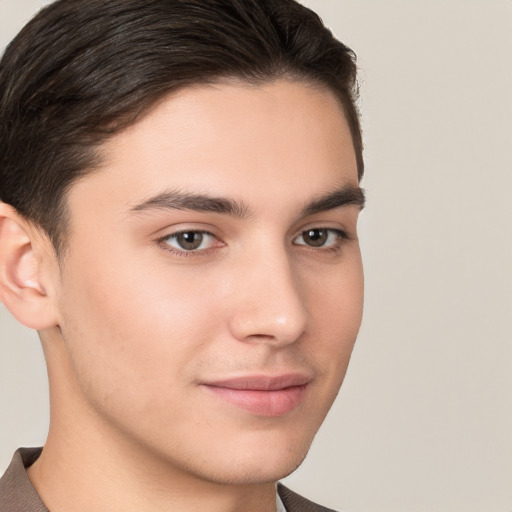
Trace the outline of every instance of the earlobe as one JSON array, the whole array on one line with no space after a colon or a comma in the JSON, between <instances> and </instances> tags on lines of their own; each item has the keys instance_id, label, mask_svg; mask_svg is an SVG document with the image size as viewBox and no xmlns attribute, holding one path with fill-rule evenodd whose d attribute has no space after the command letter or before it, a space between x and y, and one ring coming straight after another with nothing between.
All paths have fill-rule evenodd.
<instances>
[{"instance_id":1,"label":"earlobe","mask_svg":"<svg viewBox=\"0 0 512 512\"><path fill-rule=\"evenodd\" d=\"M42 259L37 246L34 242L34 230L12 207L0 202L0 300L20 323L28 327L39 330L57 325L52 301L43 285L42 272Z\"/></svg>"}]
</instances>

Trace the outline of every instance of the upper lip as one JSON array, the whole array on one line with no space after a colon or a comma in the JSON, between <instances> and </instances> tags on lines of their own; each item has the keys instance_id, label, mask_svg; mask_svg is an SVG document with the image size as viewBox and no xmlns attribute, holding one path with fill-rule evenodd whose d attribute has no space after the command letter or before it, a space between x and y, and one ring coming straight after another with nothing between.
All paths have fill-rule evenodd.
<instances>
[{"instance_id":1,"label":"upper lip","mask_svg":"<svg viewBox=\"0 0 512 512\"><path fill-rule=\"evenodd\" d=\"M311 378L307 375L298 373L291 373L273 376L263 375L253 375L234 377L207 382L204 383L205 385L215 387L243 390L274 391L296 386L302 386L310 382Z\"/></svg>"}]
</instances>

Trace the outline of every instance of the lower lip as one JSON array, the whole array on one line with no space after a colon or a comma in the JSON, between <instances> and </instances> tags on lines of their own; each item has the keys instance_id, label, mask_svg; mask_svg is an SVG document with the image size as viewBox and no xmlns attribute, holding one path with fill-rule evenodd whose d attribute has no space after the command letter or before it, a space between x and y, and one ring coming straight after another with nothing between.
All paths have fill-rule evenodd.
<instances>
[{"instance_id":1,"label":"lower lip","mask_svg":"<svg viewBox=\"0 0 512 512\"><path fill-rule=\"evenodd\" d=\"M297 408L303 401L307 385L293 386L282 389L274 390L257 390L237 389L205 385L206 389L225 401L235 406L260 416L273 417L281 416Z\"/></svg>"}]
</instances>

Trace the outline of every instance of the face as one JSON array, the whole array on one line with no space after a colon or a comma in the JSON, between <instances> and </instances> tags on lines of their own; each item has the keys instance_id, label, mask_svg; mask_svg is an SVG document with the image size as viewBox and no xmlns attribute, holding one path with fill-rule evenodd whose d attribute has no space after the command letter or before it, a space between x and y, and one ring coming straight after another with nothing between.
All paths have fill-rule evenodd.
<instances>
[{"instance_id":1,"label":"face","mask_svg":"<svg viewBox=\"0 0 512 512\"><path fill-rule=\"evenodd\" d=\"M338 392L345 373L361 319L363 280L356 226L360 203L355 157L348 126L333 94L298 82L280 81L258 86L228 83L188 88L165 99L147 116L103 146L104 166L74 185L68 196L72 225L68 252L63 262L58 293L59 326L62 338L60 360L67 362L68 370L52 369L66 389L75 390L72 403L74 421L86 424L94 419L96 429L114 432L118 441L143 447L144 453L183 473L211 481L243 483L275 481L297 468Z\"/></svg>"}]
</instances>

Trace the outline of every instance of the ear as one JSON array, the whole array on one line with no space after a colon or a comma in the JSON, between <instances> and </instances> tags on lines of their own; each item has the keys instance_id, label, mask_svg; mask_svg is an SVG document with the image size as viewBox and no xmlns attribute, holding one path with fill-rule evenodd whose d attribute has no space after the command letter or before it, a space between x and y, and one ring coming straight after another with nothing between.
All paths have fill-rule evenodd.
<instances>
[{"instance_id":1,"label":"ear","mask_svg":"<svg viewBox=\"0 0 512 512\"><path fill-rule=\"evenodd\" d=\"M49 269L56 264L56 258L50 243L35 227L24 219L10 206L0 202L0 300L20 323L28 327L39 330L57 325L57 312L54 304L55 296Z\"/></svg>"}]
</instances>

